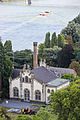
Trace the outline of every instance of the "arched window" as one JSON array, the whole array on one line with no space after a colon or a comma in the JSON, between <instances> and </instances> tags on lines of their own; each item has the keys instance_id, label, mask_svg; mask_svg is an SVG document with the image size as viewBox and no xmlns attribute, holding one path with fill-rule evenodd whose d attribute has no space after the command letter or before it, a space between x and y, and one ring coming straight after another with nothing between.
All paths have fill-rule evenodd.
<instances>
[{"instance_id":1,"label":"arched window","mask_svg":"<svg viewBox=\"0 0 80 120\"><path fill-rule=\"evenodd\" d=\"M25 82L28 82L28 76L25 76Z\"/></svg>"},{"instance_id":2,"label":"arched window","mask_svg":"<svg viewBox=\"0 0 80 120\"><path fill-rule=\"evenodd\" d=\"M31 83L31 78L30 79L29 77L28 82Z\"/></svg>"},{"instance_id":3,"label":"arched window","mask_svg":"<svg viewBox=\"0 0 80 120\"><path fill-rule=\"evenodd\" d=\"M24 82L24 78L22 78L22 82Z\"/></svg>"},{"instance_id":4,"label":"arched window","mask_svg":"<svg viewBox=\"0 0 80 120\"><path fill-rule=\"evenodd\" d=\"M48 89L47 92L50 93L50 89Z\"/></svg>"},{"instance_id":5,"label":"arched window","mask_svg":"<svg viewBox=\"0 0 80 120\"><path fill-rule=\"evenodd\" d=\"M35 100L41 100L41 92L38 90L36 90L35 93Z\"/></svg>"},{"instance_id":6,"label":"arched window","mask_svg":"<svg viewBox=\"0 0 80 120\"><path fill-rule=\"evenodd\" d=\"M17 87L14 87L13 90L13 96L15 97L19 97L19 91Z\"/></svg>"},{"instance_id":7,"label":"arched window","mask_svg":"<svg viewBox=\"0 0 80 120\"><path fill-rule=\"evenodd\" d=\"M28 89L24 89L24 99L25 101L29 101L30 99L30 91Z\"/></svg>"}]
</instances>

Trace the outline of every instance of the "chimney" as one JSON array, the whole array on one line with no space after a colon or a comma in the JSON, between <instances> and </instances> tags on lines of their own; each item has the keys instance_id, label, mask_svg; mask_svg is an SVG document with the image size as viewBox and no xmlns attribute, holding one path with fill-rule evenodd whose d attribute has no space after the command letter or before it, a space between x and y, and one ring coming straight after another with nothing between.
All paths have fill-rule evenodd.
<instances>
[{"instance_id":1,"label":"chimney","mask_svg":"<svg viewBox=\"0 0 80 120\"><path fill-rule=\"evenodd\" d=\"M38 66L38 51L37 46L37 42L33 42L33 51L34 49L33 54L33 68L37 68Z\"/></svg>"}]
</instances>

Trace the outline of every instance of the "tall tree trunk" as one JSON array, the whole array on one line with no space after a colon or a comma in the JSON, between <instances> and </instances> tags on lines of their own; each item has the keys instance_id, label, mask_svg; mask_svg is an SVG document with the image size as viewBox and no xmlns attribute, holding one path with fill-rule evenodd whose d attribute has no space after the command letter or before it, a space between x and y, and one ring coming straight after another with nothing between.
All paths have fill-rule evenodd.
<instances>
[{"instance_id":1,"label":"tall tree trunk","mask_svg":"<svg viewBox=\"0 0 80 120\"><path fill-rule=\"evenodd\" d=\"M2 82L1 77L1 71L0 74L0 97L1 99L2 87L2 83L1 80Z\"/></svg>"}]
</instances>

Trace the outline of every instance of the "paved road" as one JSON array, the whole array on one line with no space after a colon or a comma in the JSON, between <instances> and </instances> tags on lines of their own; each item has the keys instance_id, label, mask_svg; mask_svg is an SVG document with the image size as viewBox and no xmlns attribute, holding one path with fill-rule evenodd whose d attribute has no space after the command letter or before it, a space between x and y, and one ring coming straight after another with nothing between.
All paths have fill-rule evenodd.
<instances>
[{"instance_id":1,"label":"paved road","mask_svg":"<svg viewBox=\"0 0 80 120\"><path fill-rule=\"evenodd\" d=\"M21 108L19 109L23 108L27 108L30 107L31 109L32 105L32 104L27 102L23 102L14 100L8 100L8 102L5 101L1 103L0 102L0 106L11 108Z\"/></svg>"}]
</instances>

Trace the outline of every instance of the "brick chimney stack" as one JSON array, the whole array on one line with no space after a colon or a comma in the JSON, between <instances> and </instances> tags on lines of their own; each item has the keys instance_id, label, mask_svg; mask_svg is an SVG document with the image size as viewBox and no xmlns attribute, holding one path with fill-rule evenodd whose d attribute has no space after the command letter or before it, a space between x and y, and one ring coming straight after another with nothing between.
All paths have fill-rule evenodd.
<instances>
[{"instance_id":1,"label":"brick chimney stack","mask_svg":"<svg viewBox=\"0 0 80 120\"><path fill-rule=\"evenodd\" d=\"M33 54L33 68L37 68L38 66L38 51L37 46L37 42L33 42L33 51L34 49Z\"/></svg>"}]
</instances>

